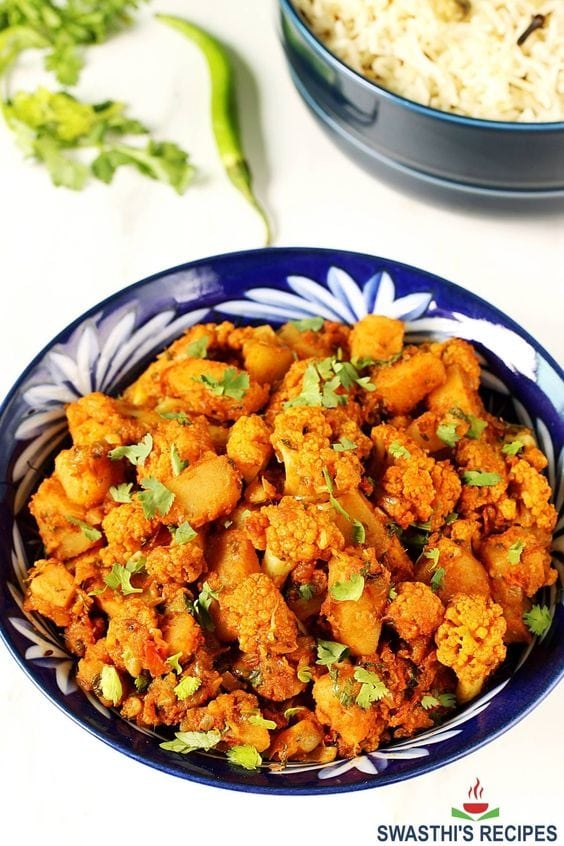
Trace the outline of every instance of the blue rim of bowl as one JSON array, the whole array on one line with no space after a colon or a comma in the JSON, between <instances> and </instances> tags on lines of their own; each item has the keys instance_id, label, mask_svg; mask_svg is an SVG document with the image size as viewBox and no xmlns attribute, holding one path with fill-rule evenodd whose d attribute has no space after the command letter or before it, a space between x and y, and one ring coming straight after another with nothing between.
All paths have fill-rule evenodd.
<instances>
[{"instance_id":1,"label":"blue rim of bowl","mask_svg":"<svg viewBox=\"0 0 564 846\"><path fill-rule=\"evenodd\" d=\"M287 786L270 782L266 785L221 780L221 776L210 776L188 771L175 765L172 755L170 761L152 760L120 741L108 736L87 720L66 707L60 699L42 686L40 679L32 671L32 667L23 661L2 616L0 620L0 636L15 661L42 694L75 723L113 749L140 763L170 775L209 786L244 792L285 795L310 795L354 792L409 780L441 768L478 750L506 732L528 715L554 689L564 676L564 665L552 669L548 679L543 680L544 687L533 697L525 697L518 702L509 720L469 746L449 751L420 765L420 771L379 774L354 783L339 784L319 781L314 784ZM365 262L382 271L402 270L423 280L427 279L453 295L463 296L491 318L514 330L522 338L552 367L560 378L564 381L564 371L546 350L511 318L482 298L462 287L430 272L405 263L360 252L327 248L287 247L275 247L220 254L181 264L153 274L127 286L104 299L83 313L59 332L32 360L19 377L0 405L0 421L23 383L49 350L69 337L77 327L109 306L130 299L131 295L150 284L178 273L208 265L225 264L242 260L258 266L264 256L277 256L287 260L293 257L311 257L328 260L337 265L347 259ZM221 311L221 303L211 309ZM518 672L527 669L527 663Z\"/></svg>"},{"instance_id":2,"label":"blue rim of bowl","mask_svg":"<svg viewBox=\"0 0 564 846\"><path fill-rule=\"evenodd\" d=\"M321 122L340 139L353 146L364 156L401 174L418 180L443 190L455 190L465 194L470 194L486 198L515 199L526 199L531 200L557 198L564 197L564 188L519 190L492 188L475 184L432 175L413 167L401 164L392 158L377 152L358 138L346 132L312 97L295 71L291 67L290 72L296 89L306 104Z\"/></svg>"},{"instance_id":3,"label":"blue rim of bowl","mask_svg":"<svg viewBox=\"0 0 564 846\"><path fill-rule=\"evenodd\" d=\"M524 122L500 121L477 118L446 112L411 100L382 87L352 68L330 50L313 32L307 25L293 4L290 0L279 0L279 5L290 17L304 38L315 48L322 53L325 59L352 78L371 90L375 89L386 99L404 106L427 116L447 121L470 126L517 132L551 132L564 131L564 121L538 122Z\"/></svg>"}]
</instances>

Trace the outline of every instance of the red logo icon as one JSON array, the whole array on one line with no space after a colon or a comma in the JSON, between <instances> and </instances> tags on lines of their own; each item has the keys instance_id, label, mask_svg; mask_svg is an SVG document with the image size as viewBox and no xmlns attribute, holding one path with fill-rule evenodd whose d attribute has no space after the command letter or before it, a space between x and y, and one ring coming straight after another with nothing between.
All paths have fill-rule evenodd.
<instances>
[{"instance_id":1,"label":"red logo icon","mask_svg":"<svg viewBox=\"0 0 564 846\"><path fill-rule=\"evenodd\" d=\"M451 808L451 816L472 821L477 821L494 818L499 816L499 808L488 810L490 806L488 802L482 801L484 792L479 779L480 778L476 778L476 782L468 791L468 801L464 802L462 806L463 810L456 808Z\"/></svg>"}]
</instances>

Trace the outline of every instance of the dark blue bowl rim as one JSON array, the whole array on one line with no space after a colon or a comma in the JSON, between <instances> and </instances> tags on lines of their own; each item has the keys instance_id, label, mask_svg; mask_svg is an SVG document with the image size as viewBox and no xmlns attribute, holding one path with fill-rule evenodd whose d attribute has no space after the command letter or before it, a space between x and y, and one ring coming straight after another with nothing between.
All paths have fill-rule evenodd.
<instances>
[{"instance_id":1,"label":"dark blue bowl rim","mask_svg":"<svg viewBox=\"0 0 564 846\"><path fill-rule=\"evenodd\" d=\"M564 132L564 121L536 122L523 122L492 120L471 117L443 111L411 100L382 87L372 80L364 76L349 66L342 60L328 49L324 43L318 38L306 24L293 4L291 0L279 0L279 4L284 13L288 15L303 37L316 51L322 54L325 60L369 90L374 90L385 99L429 117L471 127L503 131L528 132L532 133L541 132Z\"/></svg>"},{"instance_id":2,"label":"dark blue bowl rim","mask_svg":"<svg viewBox=\"0 0 564 846\"><path fill-rule=\"evenodd\" d=\"M225 781L219 776L210 777L196 772L187 772L176 767L172 758L170 766L157 760L150 760L118 740L111 737L65 706L62 701L42 686L39 679L34 676L31 666L22 661L7 627L5 618L0 617L0 636L19 667L45 697L76 724L117 752L149 767L179 778L209 786L242 792L279 795L313 795L329 793L348 793L410 780L421 776L459 760L476 751L502 735L523 719L543 701L564 677L564 662L560 667L554 666L541 692L534 698L519 702L510 717L485 737L473 741L470 746L450 751L437 759L425 760L419 773L388 773L380 778L368 777L363 781L352 784L336 784L327 781L289 787L270 783L266 786ZM127 300L131 294L154 282L178 272L196 269L211 263L229 265L231 261L247 260L252 264L259 263L264 256L279 256L282 260L300 256L319 257L337 264L348 259L372 262L387 270L398 268L416 274L419 278L433 280L449 292L460 296L486 310L490 318L496 318L523 338L553 367L560 378L564 380L564 371L548 352L514 320L482 298L464 288L437 275L406 263L356 251L313 247L272 247L218 254L180 264L152 274L113 293L90 308L60 331L32 360L19 377L0 405L0 419L4 415L18 389L49 350L64 340L82 323L122 299Z\"/></svg>"}]
</instances>

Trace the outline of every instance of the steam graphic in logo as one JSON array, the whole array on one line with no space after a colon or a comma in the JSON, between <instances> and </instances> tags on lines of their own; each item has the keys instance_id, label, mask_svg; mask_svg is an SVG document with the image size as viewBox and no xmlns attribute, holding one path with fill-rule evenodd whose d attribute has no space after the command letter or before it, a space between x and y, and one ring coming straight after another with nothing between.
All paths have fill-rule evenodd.
<instances>
[{"instance_id":1,"label":"steam graphic in logo","mask_svg":"<svg viewBox=\"0 0 564 846\"><path fill-rule=\"evenodd\" d=\"M476 779L475 785L468 790L468 801L463 803L463 810L456 808L451 808L451 816L472 821L479 821L494 818L499 816L499 807L489 810L489 803L482 801L484 790L480 783L479 777Z\"/></svg>"}]
</instances>

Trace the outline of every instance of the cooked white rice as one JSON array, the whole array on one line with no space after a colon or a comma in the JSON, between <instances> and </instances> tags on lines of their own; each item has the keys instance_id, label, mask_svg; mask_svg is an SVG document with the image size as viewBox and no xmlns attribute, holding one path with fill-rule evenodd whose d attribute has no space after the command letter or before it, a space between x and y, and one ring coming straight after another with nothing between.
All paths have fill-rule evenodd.
<instances>
[{"instance_id":1,"label":"cooked white rice","mask_svg":"<svg viewBox=\"0 0 564 846\"><path fill-rule=\"evenodd\" d=\"M385 88L409 99L440 110L485 119L528 122L545 122L564 120L564 0L470 0L470 9L461 20L444 19L450 3L457 10L457 0L295 0L295 4L310 27L329 49L351 67ZM541 14L546 22L518 46L517 41L530 24L533 16Z\"/></svg>"}]
</instances>

